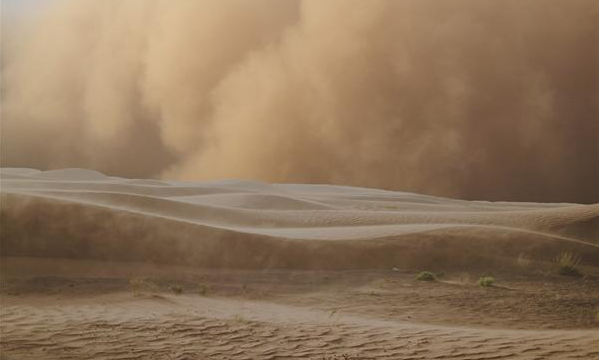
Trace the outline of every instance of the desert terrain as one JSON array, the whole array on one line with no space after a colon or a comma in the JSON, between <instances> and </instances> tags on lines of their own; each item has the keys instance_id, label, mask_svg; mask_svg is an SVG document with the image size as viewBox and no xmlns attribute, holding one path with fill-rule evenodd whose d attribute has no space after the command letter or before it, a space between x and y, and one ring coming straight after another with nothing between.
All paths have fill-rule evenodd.
<instances>
[{"instance_id":1,"label":"desert terrain","mask_svg":"<svg viewBox=\"0 0 600 360\"><path fill-rule=\"evenodd\" d=\"M0 172L1 257L0 306L0 359L539 359L598 359L598 205L470 201L375 189L313 184L272 184L245 181L191 182L118 178L87 169L41 170L4 167ZM417 273L431 271L434 281L417 281ZM493 277L492 286L479 286L480 277Z\"/></svg>"}]
</instances>

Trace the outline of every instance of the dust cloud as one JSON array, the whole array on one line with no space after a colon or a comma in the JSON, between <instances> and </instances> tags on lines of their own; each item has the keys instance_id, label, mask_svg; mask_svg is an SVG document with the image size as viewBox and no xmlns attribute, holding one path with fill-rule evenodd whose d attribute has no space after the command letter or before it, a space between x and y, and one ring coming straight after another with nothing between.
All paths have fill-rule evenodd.
<instances>
[{"instance_id":1,"label":"dust cloud","mask_svg":"<svg viewBox=\"0 0 600 360\"><path fill-rule=\"evenodd\" d=\"M24 166L44 169L75 166L96 169L113 175L183 179L247 178L275 182L331 183L375 187L473 199L598 202L598 1L589 0L497 1L361 0L202 0L54 0L18 19L2 19L2 50L1 166Z\"/></svg>"}]
</instances>

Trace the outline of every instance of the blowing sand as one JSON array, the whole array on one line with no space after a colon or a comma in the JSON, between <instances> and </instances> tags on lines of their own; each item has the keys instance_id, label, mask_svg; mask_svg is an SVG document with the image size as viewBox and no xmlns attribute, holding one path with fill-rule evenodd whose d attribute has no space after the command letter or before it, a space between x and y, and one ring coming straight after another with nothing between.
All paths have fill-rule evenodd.
<instances>
[{"instance_id":1,"label":"blowing sand","mask_svg":"<svg viewBox=\"0 0 600 360\"><path fill-rule=\"evenodd\" d=\"M466 201L373 189L323 185L268 184L235 180L207 183L177 182L118 178L83 169L45 170L3 168L1 173L2 261L0 347L2 359L148 359L270 359L281 358L350 359L390 358L399 359L598 358L598 205ZM555 258L566 251L580 258L578 277L558 276ZM414 281L416 272L427 269L438 275L435 282ZM481 275L494 275L495 286L487 288L476 286Z\"/></svg>"}]
</instances>

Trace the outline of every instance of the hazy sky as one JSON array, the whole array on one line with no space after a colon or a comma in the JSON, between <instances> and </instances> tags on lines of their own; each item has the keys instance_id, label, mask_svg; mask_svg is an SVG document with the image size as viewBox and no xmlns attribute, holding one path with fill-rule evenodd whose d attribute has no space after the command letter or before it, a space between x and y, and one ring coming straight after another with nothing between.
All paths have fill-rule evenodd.
<instances>
[{"instance_id":1,"label":"hazy sky","mask_svg":"<svg viewBox=\"0 0 600 360\"><path fill-rule=\"evenodd\" d=\"M2 52L1 165L43 168L86 167L121 176L191 179L246 178L276 182L314 182L369 186L465 198L548 201L598 202L598 2L593 0L449 0L253 0L2 0Z\"/></svg>"}]
</instances>

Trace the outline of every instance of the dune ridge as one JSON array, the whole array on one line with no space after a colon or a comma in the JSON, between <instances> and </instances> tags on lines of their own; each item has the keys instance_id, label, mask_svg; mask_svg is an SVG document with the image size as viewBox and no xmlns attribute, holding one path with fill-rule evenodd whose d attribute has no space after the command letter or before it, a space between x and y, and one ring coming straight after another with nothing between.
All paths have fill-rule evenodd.
<instances>
[{"instance_id":1,"label":"dune ridge","mask_svg":"<svg viewBox=\"0 0 600 360\"><path fill-rule=\"evenodd\" d=\"M204 183L176 182L111 177L92 170L70 169L43 171L10 168L1 170L2 253L8 256L42 256L183 263L200 266L242 268L304 268L351 269L399 267L410 268L431 265L448 268L483 266L509 266L520 253L535 260L549 261L563 250L580 254L585 265L598 266L598 205L517 203L454 200L431 196L374 189L330 185L276 184L231 180Z\"/></svg>"}]
</instances>

